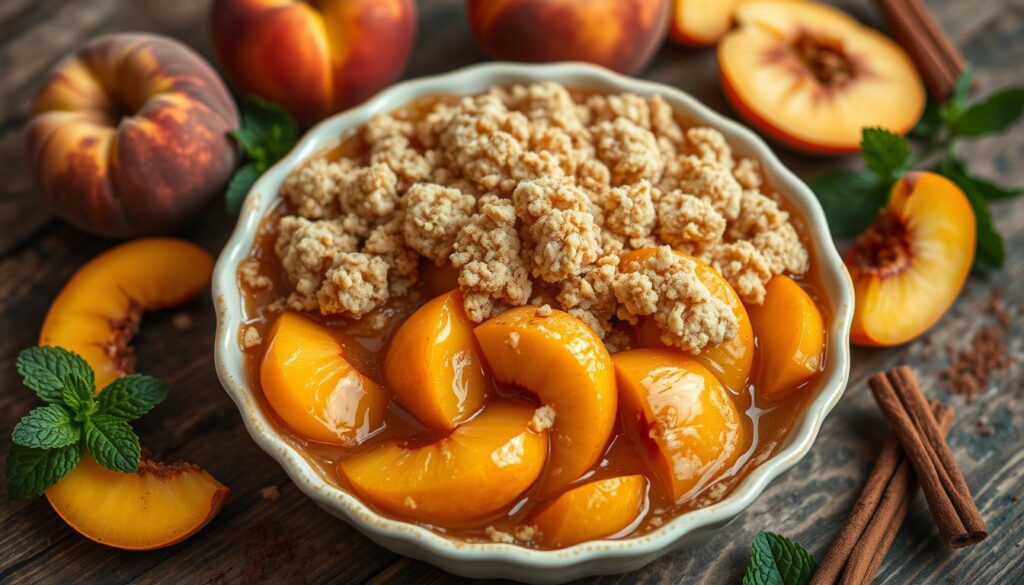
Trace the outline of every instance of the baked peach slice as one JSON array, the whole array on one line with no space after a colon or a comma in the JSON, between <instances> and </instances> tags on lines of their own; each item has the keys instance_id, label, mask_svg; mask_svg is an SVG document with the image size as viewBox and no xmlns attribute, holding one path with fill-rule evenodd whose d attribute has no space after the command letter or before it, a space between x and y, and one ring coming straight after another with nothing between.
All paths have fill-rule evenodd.
<instances>
[{"instance_id":1,"label":"baked peach slice","mask_svg":"<svg viewBox=\"0 0 1024 585\"><path fill-rule=\"evenodd\" d=\"M116 472L103 467L86 453L74 469L46 491L48 499L61 518L77 531L98 543L127 550L149 550L169 546L182 541L201 529L221 510L230 490L204 471L193 465L181 462L167 465L153 461L144 450L138 470L132 473Z\"/></svg>"},{"instance_id":2,"label":"baked peach slice","mask_svg":"<svg viewBox=\"0 0 1024 585\"><path fill-rule=\"evenodd\" d=\"M713 372L723 384L737 393L745 388L751 371L754 355L754 335L747 310L736 292L722 276L707 264L681 251L674 250L675 254L695 262L697 277L713 295L725 302L732 310L738 321L738 331L736 336L714 347L707 348L693 358ZM639 347L659 348L668 346L661 341L661 332L652 318L642 318L636 330L636 342ZM643 262L657 253L657 248L645 248L623 254L620 260L620 268L634 262Z\"/></svg>"},{"instance_id":3,"label":"baked peach slice","mask_svg":"<svg viewBox=\"0 0 1024 585\"><path fill-rule=\"evenodd\" d=\"M303 438L315 442L349 446L358 444L382 428L389 398L382 387L357 369L347 355L356 344L341 333L295 313L285 312L278 317L270 329L260 370L261 388L272 409L290 429Z\"/></svg>"},{"instance_id":4,"label":"baked peach slice","mask_svg":"<svg viewBox=\"0 0 1024 585\"><path fill-rule=\"evenodd\" d=\"M492 402L475 418L461 425L445 438L418 447L395 439L339 462L339 473L355 493L377 507L405 518L428 523L455 523L485 517L511 505L539 478L547 457L548 437L546 430L531 430L535 408L524 403Z\"/></svg>"},{"instance_id":5,"label":"baked peach slice","mask_svg":"<svg viewBox=\"0 0 1024 585\"><path fill-rule=\"evenodd\" d=\"M626 432L638 444L642 456L658 478L666 494L677 503L693 497L717 480L732 467L749 442L746 426L728 393L711 372L690 356L667 349L634 349L613 355L620 395L622 418Z\"/></svg>"},{"instance_id":6,"label":"baked peach slice","mask_svg":"<svg viewBox=\"0 0 1024 585\"><path fill-rule=\"evenodd\" d=\"M505 311L476 327L474 331L485 359L495 380L527 391L535 395L543 405L552 406L554 414L549 470L539 492L539 497L547 497L559 492L581 476L599 460L610 437L616 414L617 396L613 367L608 350L589 326L567 313L555 310L543 313L533 306L522 306Z\"/></svg>"},{"instance_id":7,"label":"baked peach slice","mask_svg":"<svg viewBox=\"0 0 1024 585\"><path fill-rule=\"evenodd\" d=\"M129 343L139 328L143 312L171 307L188 301L206 288L211 278L214 260L206 250L187 241L169 238L149 238L136 240L113 247L87 263L72 276L51 305L41 330L39 345L58 346L80 354L94 369L97 389L101 389L117 378L134 371L134 353Z\"/></svg>"},{"instance_id":8,"label":"baked peach slice","mask_svg":"<svg viewBox=\"0 0 1024 585\"><path fill-rule=\"evenodd\" d=\"M723 38L718 47L719 68L726 95L736 109L766 135L797 149L818 153L845 153L859 151L862 127L883 127L902 135L910 130L923 112L926 99L924 86L909 56L899 45L838 9L823 4L793 0L762 0L741 4L736 11L737 28Z\"/></svg>"},{"instance_id":9,"label":"baked peach slice","mask_svg":"<svg viewBox=\"0 0 1024 585\"><path fill-rule=\"evenodd\" d=\"M677 43L688 46L707 46L714 45L733 26L736 7L744 0L674 0L674 5L670 37Z\"/></svg>"},{"instance_id":10,"label":"baked peach slice","mask_svg":"<svg viewBox=\"0 0 1024 585\"><path fill-rule=\"evenodd\" d=\"M821 370L825 343L824 323L820 312L811 297L792 279L784 275L777 275L768 282L763 305L750 307L750 317L760 348L760 375L757 386L758 396L767 400L774 400L791 394L805 381Z\"/></svg>"},{"instance_id":11,"label":"baked peach slice","mask_svg":"<svg viewBox=\"0 0 1024 585\"><path fill-rule=\"evenodd\" d=\"M537 542L545 546L555 548L567 547L581 542L617 536L631 529L642 516L647 506L648 481L644 475L628 475L597 480L572 488L541 508L531 516L527 523L538 528Z\"/></svg>"},{"instance_id":12,"label":"baked peach slice","mask_svg":"<svg viewBox=\"0 0 1024 585\"><path fill-rule=\"evenodd\" d=\"M399 402L412 416L426 427L443 432L452 430L461 422L475 413L482 404L488 381L473 333L473 325L464 311L461 291L455 290L433 299L421 307L402 324L392 339L384 361L384 379L387 387Z\"/></svg>"},{"instance_id":13,"label":"baked peach slice","mask_svg":"<svg viewBox=\"0 0 1024 585\"><path fill-rule=\"evenodd\" d=\"M887 206L872 228L858 238L845 257L854 285L856 303L851 333L853 342L875 346L892 346L907 342L922 334L941 318L957 298L971 269L976 243L975 215L969 201L957 185L942 176L927 172L911 172L899 180L892 188Z\"/></svg>"}]
</instances>

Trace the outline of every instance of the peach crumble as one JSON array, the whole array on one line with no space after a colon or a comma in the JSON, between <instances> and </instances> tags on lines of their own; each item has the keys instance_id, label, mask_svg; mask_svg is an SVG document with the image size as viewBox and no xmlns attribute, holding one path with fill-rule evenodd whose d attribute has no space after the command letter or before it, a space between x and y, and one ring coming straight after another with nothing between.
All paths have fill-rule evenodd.
<instances>
[{"instance_id":1,"label":"peach crumble","mask_svg":"<svg viewBox=\"0 0 1024 585\"><path fill-rule=\"evenodd\" d=\"M823 361L825 331L816 300L818 287L799 218L790 216L753 159L737 156L719 130L688 124L659 96L585 94L551 82L501 88L468 97L432 96L377 116L295 170L280 187L281 202L266 219L251 257L238 268L252 328L238 333L265 406L328 480L377 510L460 539L549 548L655 530L669 517L722 499L760 458L770 456L798 415ZM761 355L756 340L771 340L776 347ZM747 314L766 302L773 310ZM798 314L773 309L799 305ZM470 488L473 498L451 498Z\"/></svg>"}]
</instances>

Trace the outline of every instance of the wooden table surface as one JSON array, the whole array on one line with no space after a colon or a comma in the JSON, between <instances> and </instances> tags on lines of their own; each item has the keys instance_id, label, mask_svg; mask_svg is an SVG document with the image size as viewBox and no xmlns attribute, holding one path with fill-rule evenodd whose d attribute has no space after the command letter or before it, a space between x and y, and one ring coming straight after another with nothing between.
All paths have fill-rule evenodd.
<instances>
[{"instance_id":1,"label":"wooden table surface","mask_svg":"<svg viewBox=\"0 0 1024 585\"><path fill-rule=\"evenodd\" d=\"M185 333L171 327L173 312L148 315L137 342L140 370L165 379L173 387L169 398L136 426L144 444L167 459L183 459L200 465L234 490L224 510L201 533L178 545L154 552L132 553L105 548L78 535L58 518L44 499L16 503L0 493L0 583L445 583L461 581L437 569L379 548L350 527L321 511L292 485L280 467L251 441L235 408L218 383L212 360L214 317L211 300L205 296L182 309L194 317L194 328ZM902 348L883 350L854 349L852 379L843 400L829 417L810 453L793 469L776 480L754 504L702 546L670 554L637 573L598 579L603 583L739 583L753 536L762 529L792 536L820 558L851 508L884 436L886 425L866 388L866 378L879 369L906 362L921 370L928 393L957 407L958 422L949 440L990 530L988 541L957 552L942 546L922 497L918 497L878 575L879 583L1024 583L1024 400L1020 359L971 403L949 393L937 373L946 364L945 345L966 345L994 287L1002 287L1014 315L1010 344L1013 355L1022 355L1021 309L1024 304L1024 198L994 206L995 221L1007 239L1008 261L1003 273L987 278L973 277L953 310L924 338ZM110 244L57 221L42 203L28 173L22 135L32 94L46 71L62 54L105 32L129 30L153 31L179 38L210 57L206 20L209 0L3 0L0 4L0 364L3 382L0 397L0 460L7 458L9 429L35 404L35 395L20 386L13 362L18 351L35 343L46 308L70 274ZM983 93L1024 79L1024 0L931 0L929 4L978 72ZM421 0L418 41L406 77L437 73L484 59L467 29L462 0ZM693 51L667 45L643 76L685 89L716 109L732 115L719 90L713 50ZM963 155L974 172L1024 186L1024 123L1005 135L965 144ZM184 235L217 254L234 222L214 204L204 222ZM783 153L786 162L806 177L838 162ZM878 16L865 0L843 2L858 18L877 24ZM259 489L273 485L281 489L278 501L262 500ZM995 433L985 437L976 421L985 416Z\"/></svg>"}]
</instances>

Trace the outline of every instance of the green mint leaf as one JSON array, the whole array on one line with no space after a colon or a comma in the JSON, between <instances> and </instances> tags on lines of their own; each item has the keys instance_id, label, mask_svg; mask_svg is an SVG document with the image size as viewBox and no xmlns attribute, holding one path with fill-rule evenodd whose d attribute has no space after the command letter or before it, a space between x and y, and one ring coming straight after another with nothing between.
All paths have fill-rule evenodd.
<instances>
[{"instance_id":1,"label":"green mint leaf","mask_svg":"<svg viewBox=\"0 0 1024 585\"><path fill-rule=\"evenodd\" d=\"M752 545L752 553L742 583L746 585L803 585L809 582L817 567L817 563L813 557L798 544L784 536L769 532L760 532L755 538Z\"/></svg>"},{"instance_id":2,"label":"green mint leaf","mask_svg":"<svg viewBox=\"0 0 1024 585\"><path fill-rule=\"evenodd\" d=\"M63 401L74 413L87 415L94 411L93 403L95 390L94 384L87 380L76 374L70 374L64 378L62 394Z\"/></svg>"},{"instance_id":3,"label":"green mint leaf","mask_svg":"<svg viewBox=\"0 0 1024 585\"><path fill-rule=\"evenodd\" d=\"M86 380L90 385L94 384L93 371L86 361L78 355L58 347L45 346L28 348L19 353L16 364L17 371L23 378L24 385L33 390L45 403L59 403L63 400L62 395L65 378L70 374L75 374Z\"/></svg>"},{"instance_id":4,"label":"green mint leaf","mask_svg":"<svg viewBox=\"0 0 1024 585\"><path fill-rule=\"evenodd\" d=\"M12 499L26 499L40 495L51 485L55 483L73 469L81 459L82 452L79 442L62 447L49 449L36 448L13 445L8 454L6 466L7 492Z\"/></svg>"},{"instance_id":5,"label":"green mint leaf","mask_svg":"<svg viewBox=\"0 0 1024 585\"><path fill-rule=\"evenodd\" d=\"M969 66L964 69L958 77L955 84L953 93L950 97L950 104L957 113L962 113L966 106L973 80L973 69Z\"/></svg>"},{"instance_id":6,"label":"green mint leaf","mask_svg":"<svg viewBox=\"0 0 1024 585\"><path fill-rule=\"evenodd\" d=\"M112 416L101 414L96 414L85 421L85 444L88 451L98 463L111 470L125 472L133 472L137 470L141 451L139 441L129 424L123 420Z\"/></svg>"},{"instance_id":7,"label":"green mint leaf","mask_svg":"<svg viewBox=\"0 0 1024 585\"><path fill-rule=\"evenodd\" d=\"M903 174L908 166L910 155L909 145L904 138L890 131L880 128L864 128L862 132L861 148L863 157L868 165L878 176L884 182L890 182Z\"/></svg>"},{"instance_id":8,"label":"green mint leaf","mask_svg":"<svg viewBox=\"0 0 1024 585\"><path fill-rule=\"evenodd\" d=\"M149 376L138 374L133 374L119 378L104 388L101 392L98 399L99 405L98 414L107 415L125 420L133 420L147 413L167 396L168 388L164 382Z\"/></svg>"},{"instance_id":9,"label":"green mint leaf","mask_svg":"<svg viewBox=\"0 0 1024 585\"><path fill-rule=\"evenodd\" d=\"M1007 88L991 95L987 98L968 107L958 118L953 127L953 131L957 136L966 137L975 137L1003 131L1019 119L1024 111L1024 86Z\"/></svg>"},{"instance_id":10,"label":"green mint leaf","mask_svg":"<svg viewBox=\"0 0 1024 585\"><path fill-rule=\"evenodd\" d=\"M909 135L914 138L925 140L931 140L937 138L943 127L943 122L940 113L940 106L935 102L929 99L921 116L914 128L910 131Z\"/></svg>"},{"instance_id":11,"label":"green mint leaf","mask_svg":"<svg viewBox=\"0 0 1024 585\"><path fill-rule=\"evenodd\" d=\"M257 158L261 156L263 151L262 142L262 135L252 128L241 127L235 130L230 131L229 135L235 139L246 155L250 158Z\"/></svg>"},{"instance_id":12,"label":"green mint leaf","mask_svg":"<svg viewBox=\"0 0 1024 585\"><path fill-rule=\"evenodd\" d=\"M230 180L226 193L226 209L229 214L236 215L238 214L250 190L260 175L254 164L250 162L245 164L237 170Z\"/></svg>"},{"instance_id":13,"label":"green mint leaf","mask_svg":"<svg viewBox=\"0 0 1024 585\"><path fill-rule=\"evenodd\" d=\"M965 173L959 161L947 161L936 170L957 184L965 194L973 209L976 221L976 249L973 269L979 272L986 273L997 271L1003 267L1006 255L1005 247L1002 237L996 229L992 220L985 197L979 190L974 180Z\"/></svg>"},{"instance_id":14,"label":"green mint leaf","mask_svg":"<svg viewBox=\"0 0 1024 585\"><path fill-rule=\"evenodd\" d=\"M62 406L55 403L41 407L35 408L26 415L17 423L12 432L12 440L17 445L28 447L47 449L64 447L78 442L80 437L80 426L72 420L71 414Z\"/></svg>"},{"instance_id":15,"label":"green mint leaf","mask_svg":"<svg viewBox=\"0 0 1024 585\"><path fill-rule=\"evenodd\" d=\"M849 171L838 170L821 173L809 183L824 209L833 237L851 237L861 233L873 223L880 209L885 206L888 198L889 185L882 182L871 170Z\"/></svg>"}]
</instances>

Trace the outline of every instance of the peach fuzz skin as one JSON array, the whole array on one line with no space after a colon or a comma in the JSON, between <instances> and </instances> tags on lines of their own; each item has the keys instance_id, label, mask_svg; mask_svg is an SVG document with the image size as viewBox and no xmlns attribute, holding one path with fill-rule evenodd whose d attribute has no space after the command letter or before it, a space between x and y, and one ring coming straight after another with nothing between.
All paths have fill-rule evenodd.
<instances>
[{"instance_id":1,"label":"peach fuzz skin","mask_svg":"<svg viewBox=\"0 0 1024 585\"><path fill-rule=\"evenodd\" d=\"M414 0L319 0L312 2L289 0L214 0L211 16L211 30L214 49L228 77L242 92L255 94L282 105L304 125L308 126L334 113L361 102L398 78L405 65L414 42L416 23L416 10Z\"/></svg>"},{"instance_id":2,"label":"peach fuzz skin","mask_svg":"<svg viewBox=\"0 0 1024 585\"><path fill-rule=\"evenodd\" d=\"M174 39L147 34L130 33L99 37L58 63L37 92L26 132L28 158L40 190L59 216L81 228L105 237L122 238L172 232L187 226L203 212L212 196L221 194L238 161L237 149L227 132L238 127L239 119L233 100L217 74L198 54Z\"/></svg>"},{"instance_id":3,"label":"peach fuzz skin","mask_svg":"<svg viewBox=\"0 0 1024 585\"><path fill-rule=\"evenodd\" d=\"M469 20L476 37L486 52L495 59L535 62L574 60L591 62L627 74L635 73L644 67L661 45L666 36L671 8L671 0L468 0L467 5Z\"/></svg>"}]
</instances>

